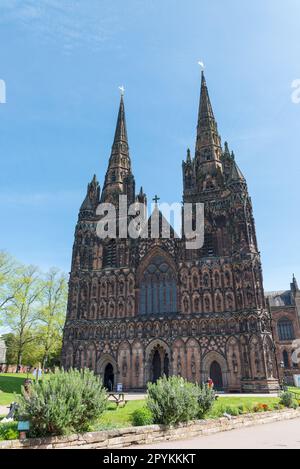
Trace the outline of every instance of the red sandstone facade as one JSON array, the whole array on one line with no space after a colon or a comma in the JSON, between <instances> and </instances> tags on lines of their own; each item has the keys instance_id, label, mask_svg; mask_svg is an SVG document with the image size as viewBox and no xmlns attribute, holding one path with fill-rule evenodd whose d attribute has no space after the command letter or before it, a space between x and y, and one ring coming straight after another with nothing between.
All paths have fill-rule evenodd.
<instances>
[{"instance_id":1,"label":"red sandstone facade","mask_svg":"<svg viewBox=\"0 0 300 469\"><path fill-rule=\"evenodd\" d=\"M270 307L273 325L273 333L276 346L276 352L279 371L281 380L284 379L288 384L293 385L294 383L293 375L300 375L300 291L296 280L294 276L290 290L278 292L268 293L267 297ZM297 356L297 349L299 349L299 355Z\"/></svg>"},{"instance_id":2,"label":"red sandstone facade","mask_svg":"<svg viewBox=\"0 0 300 469\"><path fill-rule=\"evenodd\" d=\"M102 377L107 387L112 388L121 383L125 389L145 389L147 382L156 380L163 374L181 376L191 381L201 383L211 376L217 388L233 392L268 392L278 389L277 367L272 334L271 317L266 304L263 286L261 262L256 237L252 204L245 179L226 143L222 145L212 108L204 75L202 79L195 152L193 158L189 149L182 165L183 177L183 201L189 203L203 203L205 207L205 243L202 249L186 250L185 239L178 239L173 235L169 238L100 240L96 234L97 217L96 210L99 202L113 202L117 207L119 194L126 194L130 203L137 201L147 203L147 198L142 189L136 194L128 143L123 96L121 101L113 146L102 192L95 176L88 186L87 195L81 207L76 227L69 287L68 313L65 326L62 362L65 367L89 367Z\"/></svg>"}]
</instances>

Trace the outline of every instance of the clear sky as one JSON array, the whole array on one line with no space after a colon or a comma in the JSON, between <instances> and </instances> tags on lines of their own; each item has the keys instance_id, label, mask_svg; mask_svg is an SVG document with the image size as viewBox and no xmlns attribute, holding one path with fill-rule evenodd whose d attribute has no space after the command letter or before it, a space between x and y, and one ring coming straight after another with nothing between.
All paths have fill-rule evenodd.
<instances>
[{"instance_id":1,"label":"clear sky","mask_svg":"<svg viewBox=\"0 0 300 469\"><path fill-rule=\"evenodd\" d=\"M188 147L194 148L200 83L199 59L206 64L206 77L223 141L228 141L247 180L254 207L259 244L262 255L266 290L288 289L293 272L300 278L299 213L300 151L300 105L292 102L292 82L300 77L300 0L183 0L0 0L0 79L5 80L7 92L7 104L0 104L0 211L1 215L0 248L5 249L23 262L37 264L42 270L55 265L69 272L74 229L80 204L85 195L87 184L95 172L102 186L113 138L119 101L118 85L126 86L125 102L130 149L137 186L143 185L149 199L157 193L163 201L180 201L182 193L181 163Z\"/></svg>"}]
</instances>

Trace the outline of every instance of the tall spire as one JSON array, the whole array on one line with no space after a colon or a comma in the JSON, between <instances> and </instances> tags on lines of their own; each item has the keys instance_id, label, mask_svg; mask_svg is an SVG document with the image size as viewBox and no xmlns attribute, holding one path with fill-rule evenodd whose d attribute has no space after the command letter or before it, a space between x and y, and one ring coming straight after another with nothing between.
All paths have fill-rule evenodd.
<instances>
[{"instance_id":1,"label":"tall spire","mask_svg":"<svg viewBox=\"0 0 300 469\"><path fill-rule=\"evenodd\" d=\"M124 194L128 185L128 178L132 177L131 170L131 163L129 153L129 149L126 125L125 110L123 94L122 93L121 97L117 121L115 133L110 157L108 167L105 178L104 186L101 198L101 201L114 201L119 194Z\"/></svg>"},{"instance_id":2,"label":"tall spire","mask_svg":"<svg viewBox=\"0 0 300 469\"><path fill-rule=\"evenodd\" d=\"M114 139L113 146L113 150L118 149L120 144L127 146L127 151L129 151L127 132L126 125L125 110L123 94L122 93L121 97L118 116L117 122Z\"/></svg>"},{"instance_id":3,"label":"tall spire","mask_svg":"<svg viewBox=\"0 0 300 469\"><path fill-rule=\"evenodd\" d=\"M214 169L217 167L221 168L220 158L222 154L221 139L219 135L216 121L214 115L210 99L204 72L202 70L201 88L201 92L198 117L197 133L196 150L195 155L197 162L205 166L204 172L210 172L209 169Z\"/></svg>"}]
</instances>

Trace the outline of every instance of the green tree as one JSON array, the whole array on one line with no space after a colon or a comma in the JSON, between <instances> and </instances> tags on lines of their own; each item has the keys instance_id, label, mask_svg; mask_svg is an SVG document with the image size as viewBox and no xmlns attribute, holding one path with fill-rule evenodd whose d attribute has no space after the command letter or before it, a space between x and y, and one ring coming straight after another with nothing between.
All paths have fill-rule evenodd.
<instances>
[{"instance_id":1,"label":"green tree","mask_svg":"<svg viewBox=\"0 0 300 469\"><path fill-rule=\"evenodd\" d=\"M44 286L41 301L41 307L39 311L39 333L43 350L42 359L42 366L45 367L50 364L52 359L60 355L62 341L63 329L66 315L68 287L66 275L53 267L47 274L43 282Z\"/></svg>"},{"instance_id":2,"label":"green tree","mask_svg":"<svg viewBox=\"0 0 300 469\"><path fill-rule=\"evenodd\" d=\"M4 251L0 251L0 313L2 313L0 317L0 323L3 323L3 313L6 308L10 305L15 295L18 291L19 286L14 284L14 288L11 288L13 279L21 267L15 260L14 258Z\"/></svg>"},{"instance_id":3,"label":"green tree","mask_svg":"<svg viewBox=\"0 0 300 469\"><path fill-rule=\"evenodd\" d=\"M38 309L45 286L40 277L40 274L37 268L33 266L27 266L21 268L13 278L9 280L7 289L11 292L11 300L6 305L4 311L4 323L14 335L16 340L16 350L17 364L21 366L24 351L28 345L36 340L36 327L39 320Z\"/></svg>"},{"instance_id":4,"label":"green tree","mask_svg":"<svg viewBox=\"0 0 300 469\"><path fill-rule=\"evenodd\" d=\"M29 340L24 340L25 343L22 354L22 363L28 365L32 366L36 366L41 362L43 355L43 350L42 341L39 335L35 334L34 329L28 338ZM4 335L4 339L7 347L6 360L7 364L13 365L17 363L18 357L18 352L19 346L18 337L11 333L9 333Z\"/></svg>"},{"instance_id":5,"label":"green tree","mask_svg":"<svg viewBox=\"0 0 300 469\"><path fill-rule=\"evenodd\" d=\"M3 336L7 350L6 353L6 363L10 365L14 365L17 361L17 341L13 333L8 333Z\"/></svg>"}]
</instances>

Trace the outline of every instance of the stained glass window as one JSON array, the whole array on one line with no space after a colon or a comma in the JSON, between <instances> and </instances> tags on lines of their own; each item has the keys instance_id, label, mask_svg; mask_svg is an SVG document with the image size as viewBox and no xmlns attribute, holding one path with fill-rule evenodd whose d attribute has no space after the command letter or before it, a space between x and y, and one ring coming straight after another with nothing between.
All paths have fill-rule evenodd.
<instances>
[{"instance_id":1,"label":"stained glass window","mask_svg":"<svg viewBox=\"0 0 300 469\"><path fill-rule=\"evenodd\" d=\"M176 277L174 271L161 256L157 256L151 260L151 262L145 270L143 274L140 286L140 299L139 303L140 309L140 314L157 315L175 312L177 311L177 298Z\"/></svg>"}]
</instances>

